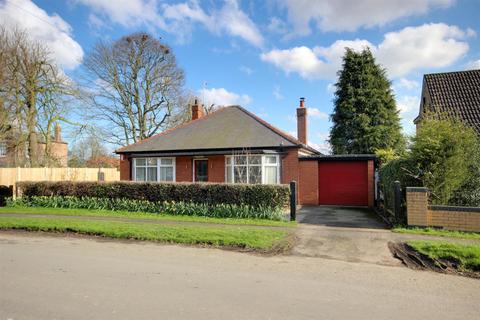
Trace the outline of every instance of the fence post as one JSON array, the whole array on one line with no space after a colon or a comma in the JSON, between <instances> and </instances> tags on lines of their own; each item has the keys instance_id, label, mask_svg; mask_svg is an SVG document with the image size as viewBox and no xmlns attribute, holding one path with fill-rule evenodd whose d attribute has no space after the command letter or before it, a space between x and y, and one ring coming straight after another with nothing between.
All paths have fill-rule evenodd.
<instances>
[{"instance_id":1,"label":"fence post","mask_svg":"<svg viewBox=\"0 0 480 320\"><path fill-rule=\"evenodd\" d=\"M295 221L296 219L296 208L297 204L296 193L296 181L291 181L290 184L290 219L291 221Z\"/></svg>"},{"instance_id":2,"label":"fence post","mask_svg":"<svg viewBox=\"0 0 480 320\"><path fill-rule=\"evenodd\" d=\"M399 181L394 181L394 206L395 220L397 223L402 221L401 202L401 185Z\"/></svg>"}]
</instances>

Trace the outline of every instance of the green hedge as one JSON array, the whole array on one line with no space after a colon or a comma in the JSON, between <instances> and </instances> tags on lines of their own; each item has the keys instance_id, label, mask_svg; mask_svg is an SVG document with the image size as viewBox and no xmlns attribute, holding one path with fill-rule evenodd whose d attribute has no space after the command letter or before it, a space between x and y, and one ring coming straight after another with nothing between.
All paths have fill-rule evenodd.
<instances>
[{"instance_id":1,"label":"green hedge","mask_svg":"<svg viewBox=\"0 0 480 320\"><path fill-rule=\"evenodd\" d=\"M204 204L188 202L175 202L171 201L157 202L153 202L145 200L122 199L116 198L100 198L86 197L64 196L33 196L29 197L24 197L13 200L9 199L6 205L12 207L46 207L57 208L80 209L105 210L119 211L142 212L157 214L184 215L223 218L248 218L259 219L282 220L285 216L282 208L258 207L254 207L247 205L223 204Z\"/></svg>"},{"instance_id":2,"label":"green hedge","mask_svg":"<svg viewBox=\"0 0 480 320\"><path fill-rule=\"evenodd\" d=\"M154 183L120 182L103 183L99 182L19 182L17 185L25 197L40 196L66 196L96 198L142 200L153 202L180 202L213 205L221 204L244 205L260 208L282 208L288 206L290 191L288 185L259 185L237 184L191 183Z\"/></svg>"}]
</instances>

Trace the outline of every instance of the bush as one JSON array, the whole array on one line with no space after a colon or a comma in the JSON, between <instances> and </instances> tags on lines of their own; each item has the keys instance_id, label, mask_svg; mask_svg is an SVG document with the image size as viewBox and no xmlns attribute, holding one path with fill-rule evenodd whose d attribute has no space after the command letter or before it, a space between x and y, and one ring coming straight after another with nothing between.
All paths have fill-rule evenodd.
<instances>
[{"instance_id":1,"label":"bush","mask_svg":"<svg viewBox=\"0 0 480 320\"><path fill-rule=\"evenodd\" d=\"M79 197L73 196L30 196L16 199L16 200L9 199L7 205L11 207L17 206L32 207L45 207L58 208L81 209L122 211L157 213L177 215L200 216L222 218L250 218L259 219L282 220L284 217L283 211L281 207L274 208L258 206L227 204L207 204L188 202L176 202L172 201L156 202L145 200L110 198Z\"/></svg>"},{"instance_id":2,"label":"bush","mask_svg":"<svg viewBox=\"0 0 480 320\"><path fill-rule=\"evenodd\" d=\"M154 183L120 182L105 183L93 182L19 182L17 185L25 197L42 196L64 196L94 198L119 199L142 200L153 202L180 202L213 205L225 204L232 205L243 205L260 208L282 208L288 206L290 192L287 185L259 185L237 184L191 183Z\"/></svg>"},{"instance_id":3,"label":"bush","mask_svg":"<svg viewBox=\"0 0 480 320\"><path fill-rule=\"evenodd\" d=\"M428 116L422 123L412 141L410 158L418 169L423 185L429 189L432 193L432 202L435 204L449 204L456 190L462 186L474 175L479 171L480 153L480 146L475 131L470 127L456 120L439 120Z\"/></svg>"},{"instance_id":4,"label":"bush","mask_svg":"<svg viewBox=\"0 0 480 320\"><path fill-rule=\"evenodd\" d=\"M476 173L469 178L465 184L455 191L453 196L450 200L448 204L458 206L463 206L480 207L480 172Z\"/></svg>"},{"instance_id":5,"label":"bush","mask_svg":"<svg viewBox=\"0 0 480 320\"><path fill-rule=\"evenodd\" d=\"M12 196L13 194L13 190L12 186L10 186L0 185L0 206L5 206L5 203L7 198Z\"/></svg>"}]
</instances>

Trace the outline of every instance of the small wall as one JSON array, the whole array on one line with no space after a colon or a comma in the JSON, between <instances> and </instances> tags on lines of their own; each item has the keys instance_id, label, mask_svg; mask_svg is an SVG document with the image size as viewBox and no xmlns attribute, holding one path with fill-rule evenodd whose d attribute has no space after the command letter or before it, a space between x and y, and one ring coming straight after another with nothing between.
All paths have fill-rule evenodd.
<instances>
[{"instance_id":1,"label":"small wall","mask_svg":"<svg viewBox=\"0 0 480 320\"><path fill-rule=\"evenodd\" d=\"M428 205L428 190L425 188L415 188L407 187L407 221L408 225L413 226L436 227L450 230L467 231L480 232L480 208L474 207L460 207L450 206Z\"/></svg>"}]
</instances>

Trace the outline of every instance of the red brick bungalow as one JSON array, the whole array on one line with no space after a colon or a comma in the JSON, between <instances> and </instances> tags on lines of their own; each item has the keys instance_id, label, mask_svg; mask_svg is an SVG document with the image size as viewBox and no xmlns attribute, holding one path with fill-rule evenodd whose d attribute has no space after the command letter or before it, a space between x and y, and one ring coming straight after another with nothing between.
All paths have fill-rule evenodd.
<instances>
[{"instance_id":1,"label":"red brick bungalow","mask_svg":"<svg viewBox=\"0 0 480 320\"><path fill-rule=\"evenodd\" d=\"M196 102L192 107L192 121L117 150L120 155L120 180L146 181L239 183L286 184L292 181L298 181L298 203L316 205L320 204L337 205L374 206L374 155L325 156L307 145L307 111L303 97L297 110L297 123L298 139L283 132L240 106L225 107L205 116L202 108Z\"/></svg>"}]
</instances>

